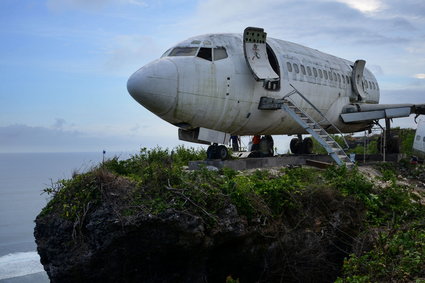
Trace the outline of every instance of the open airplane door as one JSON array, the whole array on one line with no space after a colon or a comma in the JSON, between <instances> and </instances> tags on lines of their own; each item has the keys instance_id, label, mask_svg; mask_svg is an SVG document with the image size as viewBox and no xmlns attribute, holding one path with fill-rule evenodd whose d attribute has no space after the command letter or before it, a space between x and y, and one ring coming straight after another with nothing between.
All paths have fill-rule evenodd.
<instances>
[{"instance_id":1,"label":"open airplane door","mask_svg":"<svg viewBox=\"0 0 425 283\"><path fill-rule=\"evenodd\" d=\"M247 63L253 73L254 77L257 81L265 80L265 86L270 82L277 81L279 80L279 76L273 69L270 63L267 53L267 49L266 40L267 34L262 28L248 27L244 31L243 39L244 43L244 52Z\"/></svg>"},{"instance_id":2,"label":"open airplane door","mask_svg":"<svg viewBox=\"0 0 425 283\"><path fill-rule=\"evenodd\" d=\"M350 100L359 101L363 100L366 96L363 85L363 74L366 62L365 60L356 60L353 67L352 78L352 84L355 96L350 98L352 99Z\"/></svg>"}]
</instances>

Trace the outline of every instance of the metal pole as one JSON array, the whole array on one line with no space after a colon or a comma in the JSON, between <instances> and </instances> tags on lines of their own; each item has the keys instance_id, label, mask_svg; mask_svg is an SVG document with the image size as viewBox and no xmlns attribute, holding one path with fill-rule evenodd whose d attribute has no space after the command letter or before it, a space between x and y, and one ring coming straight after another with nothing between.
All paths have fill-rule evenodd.
<instances>
[{"instance_id":1,"label":"metal pole","mask_svg":"<svg viewBox=\"0 0 425 283\"><path fill-rule=\"evenodd\" d=\"M367 132L365 129L364 144L364 152L363 159L363 163L367 163L365 161L366 157L365 159L366 153L366 151L367 147L366 149L367 144L366 140L367 136Z\"/></svg>"},{"instance_id":2,"label":"metal pole","mask_svg":"<svg viewBox=\"0 0 425 283\"><path fill-rule=\"evenodd\" d=\"M384 149L383 152L384 156L383 159L384 157L383 161L385 162L385 154L387 147L387 137L386 133L387 129L385 127L384 132L384 138L382 139L384 142L383 146L381 147Z\"/></svg>"}]
</instances>

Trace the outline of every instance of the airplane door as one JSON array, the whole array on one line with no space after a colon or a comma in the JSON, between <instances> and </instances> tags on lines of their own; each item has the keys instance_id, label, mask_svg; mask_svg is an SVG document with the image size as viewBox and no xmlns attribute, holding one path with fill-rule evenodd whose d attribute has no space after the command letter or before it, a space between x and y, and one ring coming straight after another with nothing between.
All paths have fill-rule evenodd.
<instances>
[{"instance_id":1,"label":"airplane door","mask_svg":"<svg viewBox=\"0 0 425 283\"><path fill-rule=\"evenodd\" d=\"M273 69L271 65L267 54L267 50L266 39L267 34L262 28L248 27L244 30L243 40L244 42L244 52L246 61L250 69L254 76L257 81L279 81L279 76Z\"/></svg>"},{"instance_id":2,"label":"airplane door","mask_svg":"<svg viewBox=\"0 0 425 283\"><path fill-rule=\"evenodd\" d=\"M365 60L356 60L353 67L352 78L352 84L354 92L354 96L351 97L351 101L352 100L356 101L364 99L366 96L363 85L363 74L366 62Z\"/></svg>"}]
</instances>

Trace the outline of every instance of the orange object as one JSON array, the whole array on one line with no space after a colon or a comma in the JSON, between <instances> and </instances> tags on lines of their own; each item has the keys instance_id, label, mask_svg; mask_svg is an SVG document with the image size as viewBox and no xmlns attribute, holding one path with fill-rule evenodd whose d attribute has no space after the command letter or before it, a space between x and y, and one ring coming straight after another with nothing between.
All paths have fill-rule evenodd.
<instances>
[{"instance_id":1,"label":"orange object","mask_svg":"<svg viewBox=\"0 0 425 283\"><path fill-rule=\"evenodd\" d=\"M261 139L260 136L261 135L255 135L252 140L252 143L255 144L259 144Z\"/></svg>"}]
</instances>

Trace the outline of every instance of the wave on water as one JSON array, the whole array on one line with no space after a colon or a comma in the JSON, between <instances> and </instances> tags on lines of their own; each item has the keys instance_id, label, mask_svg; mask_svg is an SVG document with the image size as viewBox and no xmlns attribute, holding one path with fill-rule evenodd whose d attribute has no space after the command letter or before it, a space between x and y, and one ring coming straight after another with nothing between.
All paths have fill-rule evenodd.
<instances>
[{"instance_id":1,"label":"wave on water","mask_svg":"<svg viewBox=\"0 0 425 283\"><path fill-rule=\"evenodd\" d=\"M37 252L21 252L5 255L0 257L0 280L22 276L37 273L44 272L43 266L40 262L40 258Z\"/></svg>"}]
</instances>

